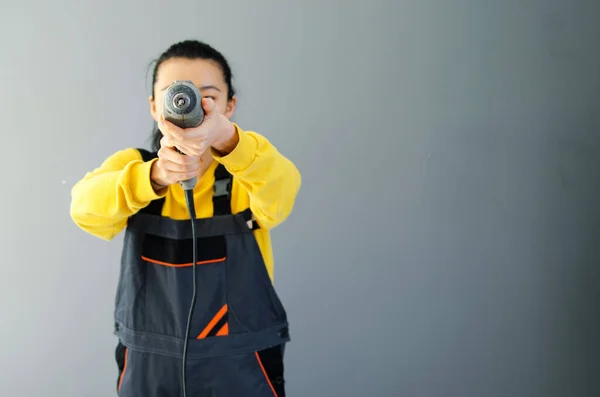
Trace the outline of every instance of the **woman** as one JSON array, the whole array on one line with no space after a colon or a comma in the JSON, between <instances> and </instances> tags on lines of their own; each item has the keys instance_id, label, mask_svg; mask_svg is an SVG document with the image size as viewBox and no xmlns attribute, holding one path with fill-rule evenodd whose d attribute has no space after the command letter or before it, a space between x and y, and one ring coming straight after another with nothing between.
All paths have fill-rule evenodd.
<instances>
[{"instance_id":1,"label":"woman","mask_svg":"<svg viewBox=\"0 0 600 397\"><path fill-rule=\"evenodd\" d=\"M115 333L119 340L116 351L118 369L117 389L120 396L164 397L169 396L240 396L249 397L284 396L283 347L289 340L286 312L273 287L273 258L269 231L290 216L302 180L297 168L264 137L255 132L243 130L230 120L237 104L227 59L209 45L196 41L183 41L170 47L159 57L154 68L150 111L158 127L154 134L152 151L131 148L116 152L74 186L72 192L71 217L82 230L108 241L125 229L124 245L115 308ZM205 119L198 128L182 130L162 118L162 97L165 88L176 80L190 80L200 89ZM198 182L193 192L197 221L196 301L192 306L193 282L191 223L182 187L177 183L195 176Z\"/></svg>"}]
</instances>

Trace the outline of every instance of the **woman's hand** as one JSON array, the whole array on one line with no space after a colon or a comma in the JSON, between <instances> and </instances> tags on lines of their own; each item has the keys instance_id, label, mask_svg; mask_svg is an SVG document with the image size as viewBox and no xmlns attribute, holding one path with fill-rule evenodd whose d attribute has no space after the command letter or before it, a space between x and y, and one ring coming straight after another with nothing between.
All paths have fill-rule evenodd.
<instances>
[{"instance_id":1,"label":"woman's hand","mask_svg":"<svg viewBox=\"0 0 600 397\"><path fill-rule=\"evenodd\" d=\"M205 113L204 120L198 127L185 129L180 128L168 121L161 115L159 127L164 136L168 137L174 146L187 155L193 157L199 157L207 150L211 147L223 154L227 154L237 145L238 137L234 125L223 115L218 112L214 101L209 98L203 98L201 104Z\"/></svg>"},{"instance_id":2,"label":"woman's hand","mask_svg":"<svg viewBox=\"0 0 600 397\"><path fill-rule=\"evenodd\" d=\"M159 191L172 184L189 179L198 175L200 168L200 156L188 156L178 153L174 148L170 138L164 135L160 142L162 146L157 153L158 159L153 165L151 171L151 181L155 191Z\"/></svg>"}]
</instances>

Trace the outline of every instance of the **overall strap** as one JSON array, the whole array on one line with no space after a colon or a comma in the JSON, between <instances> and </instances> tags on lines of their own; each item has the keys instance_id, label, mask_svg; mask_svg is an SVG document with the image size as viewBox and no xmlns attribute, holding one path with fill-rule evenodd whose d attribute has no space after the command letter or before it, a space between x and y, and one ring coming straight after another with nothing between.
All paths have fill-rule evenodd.
<instances>
[{"instance_id":1,"label":"overall strap","mask_svg":"<svg viewBox=\"0 0 600 397\"><path fill-rule=\"evenodd\" d=\"M231 208L231 198L232 180L232 176L220 162L215 170L215 177L213 199L213 216L222 215L227 215L232 213Z\"/></svg>"},{"instance_id":2,"label":"overall strap","mask_svg":"<svg viewBox=\"0 0 600 397\"><path fill-rule=\"evenodd\" d=\"M164 197L159 199L151 201L150 204L139 211L141 213L156 215L160 216L162 212L162 208L165 200ZM139 148L137 149L141 155L144 162L147 162L157 158L157 153L148 151L144 149Z\"/></svg>"},{"instance_id":3,"label":"overall strap","mask_svg":"<svg viewBox=\"0 0 600 397\"><path fill-rule=\"evenodd\" d=\"M223 164L218 164L214 173L215 177L213 199L213 216L224 215L228 215L232 214L231 205L232 176L227 170ZM165 199L164 197L151 202L150 204L139 211L141 213L156 215L160 216L162 213L162 209ZM148 162L157 157L157 153L143 149L137 148L144 162ZM251 214L248 208L243 214L248 221L251 221ZM250 230L255 230L259 228L258 224L254 221Z\"/></svg>"},{"instance_id":4,"label":"overall strap","mask_svg":"<svg viewBox=\"0 0 600 397\"><path fill-rule=\"evenodd\" d=\"M228 172L224 165L219 163L216 168L214 173L215 177L213 199L213 216L232 214L231 203L231 196L233 176ZM241 212L241 214L248 224L250 230L255 230L259 228L258 223L254 219L249 208Z\"/></svg>"},{"instance_id":5,"label":"overall strap","mask_svg":"<svg viewBox=\"0 0 600 397\"><path fill-rule=\"evenodd\" d=\"M151 152L145 149L139 148L135 150L138 150L144 162L147 162L155 158L157 158L157 153L155 152Z\"/></svg>"}]
</instances>

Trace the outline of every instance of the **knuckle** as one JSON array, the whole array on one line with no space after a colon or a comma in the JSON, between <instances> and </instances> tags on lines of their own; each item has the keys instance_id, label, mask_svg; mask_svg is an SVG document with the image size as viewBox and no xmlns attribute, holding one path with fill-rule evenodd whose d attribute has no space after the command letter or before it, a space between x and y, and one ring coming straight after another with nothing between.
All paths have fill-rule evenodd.
<instances>
[{"instance_id":1,"label":"knuckle","mask_svg":"<svg viewBox=\"0 0 600 397\"><path fill-rule=\"evenodd\" d=\"M179 164L185 164L186 162L186 155L178 152L175 161Z\"/></svg>"}]
</instances>

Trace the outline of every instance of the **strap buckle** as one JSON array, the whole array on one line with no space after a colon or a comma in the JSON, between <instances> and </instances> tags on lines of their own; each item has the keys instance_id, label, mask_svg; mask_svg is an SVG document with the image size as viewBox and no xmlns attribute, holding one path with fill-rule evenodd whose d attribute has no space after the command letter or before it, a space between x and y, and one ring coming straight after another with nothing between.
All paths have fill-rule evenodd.
<instances>
[{"instance_id":1,"label":"strap buckle","mask_svg":"<svg viewBox=\"0 0 600 397\"><path fill-rule=\"evenodd\" d=\"M218 198L222 197L229 198L230 195L231 179L227 178L223 179L219 179L215 180L214 185L214 192L213 197Z\"/></svg>"}]
</instances>

